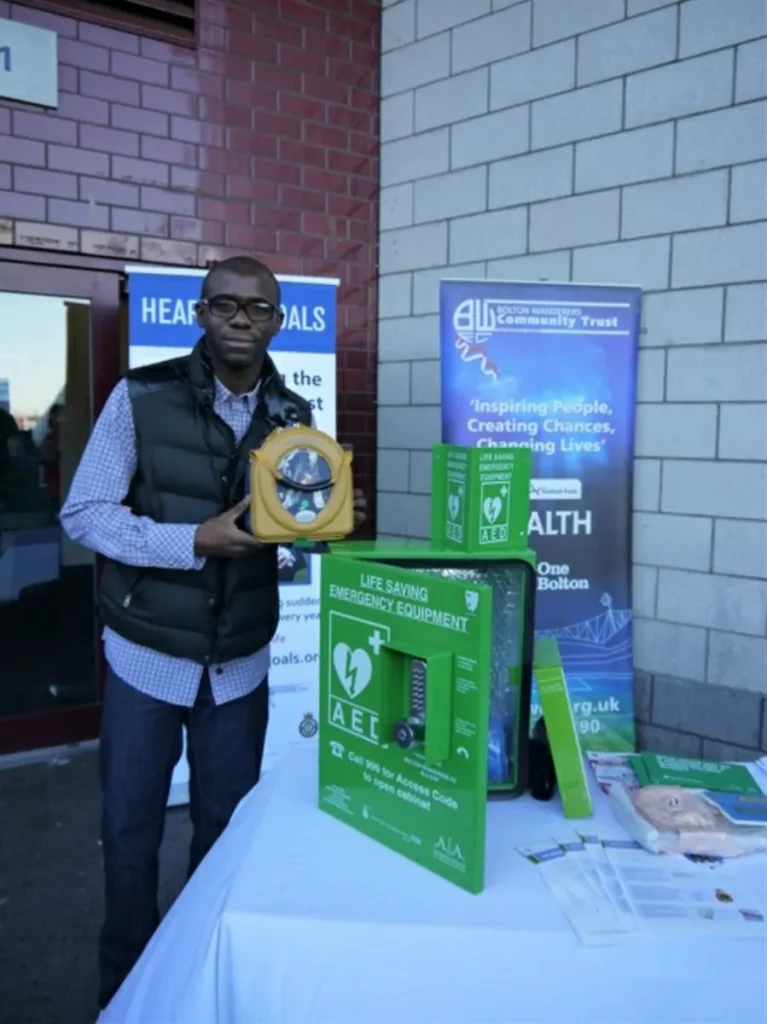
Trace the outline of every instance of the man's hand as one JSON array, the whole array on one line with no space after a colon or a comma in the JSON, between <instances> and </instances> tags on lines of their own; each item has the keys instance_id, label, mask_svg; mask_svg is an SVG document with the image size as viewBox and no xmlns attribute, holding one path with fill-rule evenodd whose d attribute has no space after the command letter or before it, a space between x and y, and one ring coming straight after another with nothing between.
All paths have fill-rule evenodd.
<instances>
[{"instance_id":1,"label":"man's hand","mask_svg":"<svg viewBox=\"0 0 767 1024\"><path fill-rule=\"evenodd\" d=\"M355 487L353 494L354 520L355 528L359 527L366 521L367 515L367 501L362 490Z\"/></svg>"},{"instance_id":2,"label":"man's hand","mask_svg":"<svg viewBox=\"0 0 767 1024\"><path fill-rule=\"evenodd\" d=\"M241 529L237 524L238 519L250 508L250 498L246 497L231 509L201 524L196 531L194 545L195 555L199 557L210 556L228 558L238 558L252 554L264 545L250 534Z\"/></svg>"}]
</instances>

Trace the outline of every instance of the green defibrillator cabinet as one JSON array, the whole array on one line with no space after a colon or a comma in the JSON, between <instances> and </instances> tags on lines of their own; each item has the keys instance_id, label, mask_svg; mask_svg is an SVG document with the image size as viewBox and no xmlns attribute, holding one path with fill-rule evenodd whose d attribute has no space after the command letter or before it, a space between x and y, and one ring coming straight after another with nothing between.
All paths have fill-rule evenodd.
<instances>
[{"instance_id":1,"label":"green defibrillator cabinet","mask_svg":"<svg viewBox=\"0 0 767 1024\"><path fill-rule=\"evenodd\" d=\"M535 555L527 546L531 453L525 449L468 449L439 444L433 454L431 537L429 541L332 543L322 565L320 675L320 808L470 891L483 889L486 803L489 793L516 797L527 789L536 589Z\"/></svg>"}]
</instances>

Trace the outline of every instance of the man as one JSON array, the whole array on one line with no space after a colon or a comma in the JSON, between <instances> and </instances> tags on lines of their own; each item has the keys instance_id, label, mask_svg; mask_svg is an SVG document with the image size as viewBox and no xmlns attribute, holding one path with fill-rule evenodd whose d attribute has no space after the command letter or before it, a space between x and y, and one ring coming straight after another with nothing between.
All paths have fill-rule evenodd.
<instances>
[{"instance_id":1,"label":"man","mask_svg":"<svg viewBox=\"0 0 767 1024\"><path fill-rule=\"evenodd\" d=\"M60 501L61 420L62 406L58 403L54 403L49 410L46 432L40 448L40 454L43 470L43 477L45 486L48 492L54 514L59 513Z\"/></svg>"},{"instance_id":2,"label":"man","mask_svg":"<svg viewBox=\"0 0 767 1024\"><path fill-rule=\"evenodd\" d=\"M15 453L15 446L14 441L18 438L20 431L15 419L7 410L0 406L0 511L4 510L11 488L11 474Z\"/></svg>"},{"instance_id":3,"label":"man","mask_svg":"<svg viewBox=\"0 0 767 1024\"><path fill-rule=\"evenodd\" d=\"M135 963L157 925L158 856L172 771L181 753L183 723L187 726L192 829L190 876L226 826L238 802L258 782L268 716L269 645L277 625L279 611L277 548L257 541L239 525L249 502L243 495L248 455L276 428L312 421L309 403L286 388L266 350L281 326L280 287L270 268L250 257L235 257L217 264L206 276L195 315L204 333L190 356L130 371L111 394L93 431L60 518L67 535L108 558L99 594L108 672L103 701L100 755L104 808L105 919L100 939L100 1007L105 1007Z\"/></svg>"}]
</instances>

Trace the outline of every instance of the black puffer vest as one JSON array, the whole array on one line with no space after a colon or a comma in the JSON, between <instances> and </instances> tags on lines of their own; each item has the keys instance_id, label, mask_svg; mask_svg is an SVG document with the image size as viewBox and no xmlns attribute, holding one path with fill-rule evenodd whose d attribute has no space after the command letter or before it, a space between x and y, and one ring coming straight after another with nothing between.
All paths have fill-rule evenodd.
<instances>
[{"instance_id":1,"label":"black puffer vest","mask_svg":"<svg viewBox=\"0 0 767 1024\"><path fill-rule=\"evenodd\" d=\"M260 446L275 428L312 423L309 403L286 388L268 356L261 374L257 406L246 436L238 446L230 428L213 412L214 378L203 340L188 356L133 370L127 376L135 425L138 458L137 471L126 502L136 515L148 516L158 523L198 524L229 509L243 496L249 451ZM140 569L112 561L107 565L101 582L100 603L102 621L121 636L158 652L195 661L202 665L220 664L255 652L270 642L277 627L279 608L276 546L266 546L254 555L232 560L208 558L201 571Z\"/></svg>"}]
</instances>

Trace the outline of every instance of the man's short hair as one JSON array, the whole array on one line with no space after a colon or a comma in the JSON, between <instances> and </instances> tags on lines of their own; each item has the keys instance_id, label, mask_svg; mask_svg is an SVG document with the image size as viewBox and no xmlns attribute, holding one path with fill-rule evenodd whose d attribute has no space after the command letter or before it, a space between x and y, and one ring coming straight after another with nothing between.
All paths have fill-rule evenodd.
<instances>
[{"instance_id":1,"label":"man's short hair","mask_svg":"<svg viewBox=\"0 0 767 1024\"><path fill-rule=\"evenodd\" d=\"M215 264L207 273L202 284L201 297L206 298L211 292L211 283L219 271L225 271L242 276L265 277L273 281L275 287L278 306L281 301L281 290L279 281L273 271L262 261L254 257L246 255L237 255L225 259Z\"/></svg>"}]
</instances>

